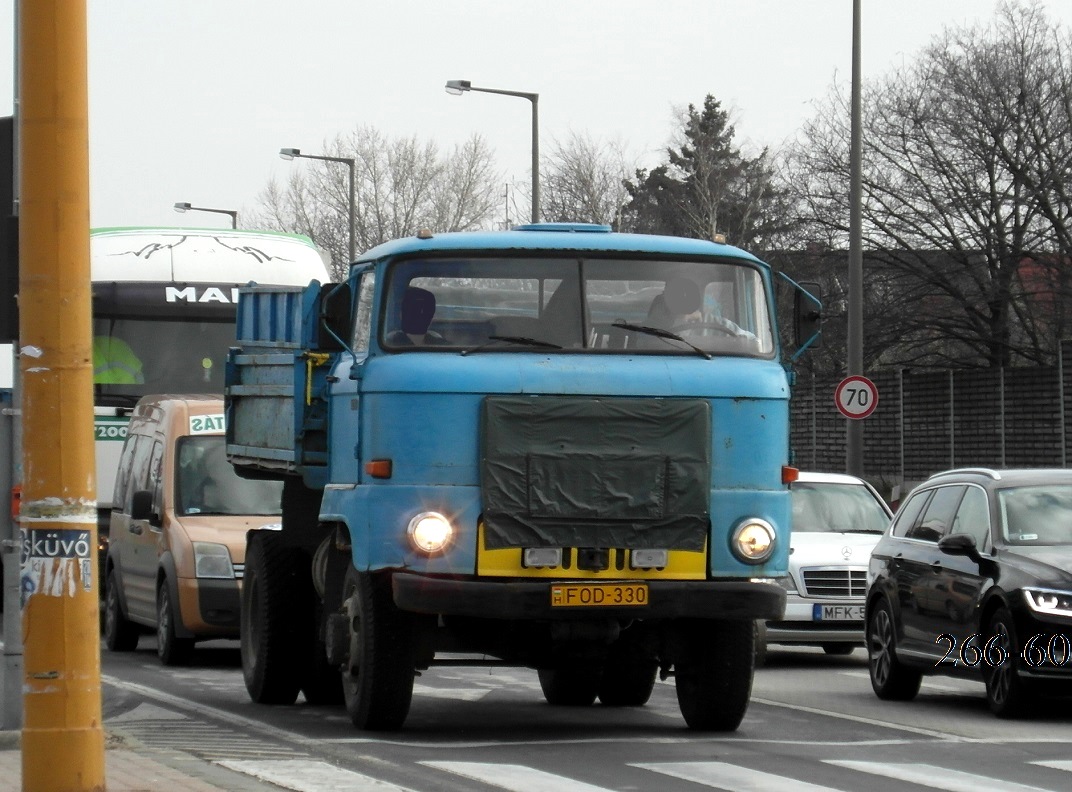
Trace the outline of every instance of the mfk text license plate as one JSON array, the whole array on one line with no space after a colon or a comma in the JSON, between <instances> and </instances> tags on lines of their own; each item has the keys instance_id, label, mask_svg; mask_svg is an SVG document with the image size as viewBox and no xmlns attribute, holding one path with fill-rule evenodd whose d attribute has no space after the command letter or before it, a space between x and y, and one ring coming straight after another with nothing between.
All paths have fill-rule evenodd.
<instances>
[{"instance_id":1,"label":"mfk text license plate","mask_svg":"<svg viewBox=\"0 0 1072 792\"><path fill-rule=\"evenodd\" d=\"M813 621L863 621L864 617L864 605L823 605L815 604L813 607Z\"/></svg>"},{"instance_id":2,"label":"mfk text license plate","mask_svg":"<svg viewBox=\"0 0 1072 792\"><path fill-rule=\"evenodd\" d=\"M644 584L601 584L595 585L577 584L551 585L551 607L628 606L643 606L648 604L648 586Z\"/></svg>"}]
</instances>

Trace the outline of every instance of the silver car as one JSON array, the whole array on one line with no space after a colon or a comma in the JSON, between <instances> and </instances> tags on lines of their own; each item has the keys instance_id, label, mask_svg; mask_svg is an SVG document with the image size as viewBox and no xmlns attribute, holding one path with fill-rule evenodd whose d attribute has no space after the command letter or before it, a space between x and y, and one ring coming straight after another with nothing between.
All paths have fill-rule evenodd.
<instances>
[{"instance_id":1,"label":"silver car","mask_svg":"<svg viewBox=\"0 0 1072 792\"><path fill-rule=\"evenodd\" d=\"M856 647L864 645L864 610L867 570L871 551L889 524L892 513L877 491L865 481L850 475L801 472L797 481L791 485L793 508L789 576L782 581L788 592L783 620L757 623L757 664L763 661L767 644L820 646L829 654L849 654Z\"/></svg>"}]
</instances>

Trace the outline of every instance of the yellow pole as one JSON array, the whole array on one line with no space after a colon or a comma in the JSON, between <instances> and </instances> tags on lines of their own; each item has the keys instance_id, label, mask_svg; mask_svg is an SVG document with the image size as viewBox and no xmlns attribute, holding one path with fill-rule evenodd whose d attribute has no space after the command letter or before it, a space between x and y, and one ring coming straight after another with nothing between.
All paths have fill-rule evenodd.
<instances>
[{"instance_id":1,"label":"yellow pole","mask_svg":"<svg viewBox=\"0 0 1072 792\"><path fill-rule=\"evenodd\" d=\"M24 725L22 735L23 792L78 792L105 789L100 667L95 487L92 431L91 296L89 260L87 29L85 0L30 0L19 7L20 305L20 363L23 425L22 564L24 655Z\"/></svg>"}]
</instances>

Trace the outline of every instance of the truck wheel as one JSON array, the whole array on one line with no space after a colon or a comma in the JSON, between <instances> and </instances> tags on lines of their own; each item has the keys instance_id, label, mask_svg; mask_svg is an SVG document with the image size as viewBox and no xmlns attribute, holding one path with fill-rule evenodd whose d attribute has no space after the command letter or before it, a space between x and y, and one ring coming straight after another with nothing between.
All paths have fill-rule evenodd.
<instances>
[{"instance_id":1,"label":"truck wheel","mask_svg":"<svg viewBox=\"0 0 1072 792\"><path fill-rule=\"evenodd\" d=\"M896 636L894 616L887 600L879 599L871 609L868 618L866 636L870 678L874 692L882 700L907 701L913 699L917 694L921 686L922 674L899 661L896 655Z\"/></svg>"},{"instance_id":2,"label":"truck wheel","mask_svg":"<svg viewBox=\"0 0 1072 792\"><path fill-rule=\"evenodd\" d=\"M136 650L140 635L137 625L127 620L122 612L119 594L117 577L114 570L109 570L106 581L106 592L104 622L104 637L107 650L118 652L131 652Z\"/></svg>"},{"instance_id":3,"label":"truck wheel","mask_svg":"<svg viewBox=\"0 0 1072 792\"><path fill-rule=\"evenodd\" d=\"M653 690L658 669L654 642L646 639L646 635L635 626L624 631L616 642L612 645L598 683L598 698L604 706L639 707L647 703Z\"/></svg>"},{"instance_id":4,"label":"truck wheel","mask_svg":"<svg viewBox=\"0 0 1072 792\"><path fill-rule=\"evenodd\" d=\"M587 670L563 669L540 669L538 673L540 684L546 701L553 706L563 706L586 707L592 705L597 695L600 680L598 672Z\"/></svg>"},{"instance_id":5,"label":"truck wheel","mask_svg":"<svg viewBox=\"0 0 1072 792\"><path fill-rule=\"evenodd\" d=\"M301 686L301 690L307 703L313 705L335 705L343 703L344 699L341 675L338 668L330 666L327 661L324 643L318 640L314 642L314 653Z\"/></svg>"},{"instance_id":6,"label":"truck wheel","mask_svg":"<svg viewBox=\"0 0 1072 792\"><path fill-rule=\"evenodd\" d=\"M181 638L176 636L175 628L177 623L178 613L177 607L172 605L168 580L161 581L157 594L157 638L158 642L157 653L160 660L166 666L185 665L191 660L194 648L194 640L190 638Z\"/></svg>"},{"instance_id":7,"label":"truck wheel","mask_svg":"<svg viewBox=\"0 0 1072 792\"><path fill-rule=\"evenodd\" d=\"M396 730L402 727L410 707L416 671L414 627L410 615L397 609L393 601L389 577L360 573L351 564L343 584L342 607L348 618L349 632L349 646L348 657L342 669L342 686L346 708L355 727L370 730Z\"/></svg>"},{"instance_id":8,"label":"truck wheel","mask_svg":"<svg viewBox=\"0 0 1072 792\"><path fill-rule=\"evenodd\" d=\"M247 549L241 596L240 633L241 657L244 680L251 699L262 704L292 704L296 700L306 660L302 652L304 632L300 621L304 615L295 587L299 572L295 548L285 546L279 533L257 530L250 537Z\"/></svg>"},{"instance_id":9,"label":"truck wheel","mask_svg":"<svg viewBox=\"0 0 1072 792\"><path fill-rule=\"evenodd\" d=\"M756 620L755 625L755 667L759 668L765 665L767 654L767 629L765 620Z\"/></svg>"},{"instance_id":10,"label":"truck wheel","mask_svg":"<svg viewBox=\"0 0 1072 792\"><path fill-rule=\"evenodd\" d=\"M676 692L680 710L689 728L700 731L735 731L743 719L750 699L755 656L754 642L755 626L752 620L726 621L694 620L679 624L675 642L674 664Z\"/></svg>"}]
</instances>

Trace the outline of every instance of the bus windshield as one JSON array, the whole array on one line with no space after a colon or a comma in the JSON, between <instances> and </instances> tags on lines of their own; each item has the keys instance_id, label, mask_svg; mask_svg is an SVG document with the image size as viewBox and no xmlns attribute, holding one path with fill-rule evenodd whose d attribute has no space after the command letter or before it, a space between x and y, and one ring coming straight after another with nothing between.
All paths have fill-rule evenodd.
<instances>
[{"instance_id":1,"label":"bus windshield","mask_svg":"<svg viewBox=\"0 0 1072 792\"><path fill-rule=\"evenodd\" d=\"M486 258L408 259L391 267L381 326L381 345L395 352L417 348L433 351L483 350L488 352L545 349L607 353L696 354L773 357L774 343L766 289L759 267L719 260L693 261L560 257L490 257Z\"/></svg>"}]
</instances>

